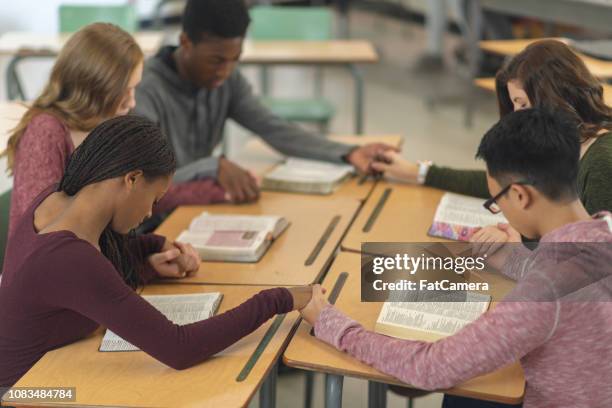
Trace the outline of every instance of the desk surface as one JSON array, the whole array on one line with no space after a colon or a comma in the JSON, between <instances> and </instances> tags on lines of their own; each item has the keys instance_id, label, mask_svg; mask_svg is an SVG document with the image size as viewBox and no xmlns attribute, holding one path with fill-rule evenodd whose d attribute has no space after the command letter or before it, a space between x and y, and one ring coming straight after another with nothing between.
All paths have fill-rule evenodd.
<instances>
[{"instance_id":1,"label":"desk surface","mask_svg":"<svg viewBox=\"0 0 612 408\"><path fill-rule=\"evenodd\" d=\"M70 404L81 406L164 407L239 407L246 406L279 356L287 341L298 316L296 311L286 316L282 324L247 378L242 383L235 380L273 320L269 321L257 330L214 357L187 370L177 371L164 365L143 352L128 352L102 353L97 351L103 334L101 330L81 341L47 353L15 386L20 387L76 387L76 401ZM144 294L170 294L221 291L224 295L219 312L235 307L264 288L249 286L156 285L144 289ZM13 406L33 406L14 402ZM69 405L65 402L57 406Z\"/></svg>"},{"instance_id":2,"label":"desk surface","mask_svg":"<svg viewBox=\"0 0 612 408\"><path fill-rule=\"evenodd\" d=\"M70 35L71 34L43 34L28 32L21 32L16 31L4 33L0 37L0 56L11 56L22 53L43 53L45 52L55 54L59 52ZM133 35L145 55L151 55L155 53L161 45L164 34L160 31L144 31L133 33Z\"/></svg>"},{"instance_id":3,"label":"desk surface","mask_svg":"<svg viewBox=\"0 0 612 408\"><path fill-rule=\"evenodd\" d=\"M378 55L374 47L369 41L361 40L302 41L251 41L247 40L244 44L241 63L266 64L338 64L361 63L374 63L378 61Z\"/></svg>"},{"instance_id":4,"label":"desk surface","mask_svg":"<svg viewBox=\"0 0 612 408\"><path fill-rule=\"evenodd\" d=\"M367 365L362 363L345 353L341 352L310 335L311 326L302 321L284 354L283 359L287 365L304 369L362 378L391 384L406 385L391 377L386 375ZM340 273L348 271L349 275L336 303L338 308L361 323L367 329L373 329L383 303L360 303L360 254L342 252L336 259L322 285L331 291ZM524 393L524 379L521 367L518 363L503 368L492 373L471 380L447 391L450 394L509 403L519 403ZM483 274L491 284L490 289L495 291L492 298L499 299L512 288L513 283L502 276Z\"/></svg>"},{"instance_id":5,"label":"desk surface","mask_svg":"<svg viewBox=\"0 0 612 408\"><path fill-rule=\"evenodd\" d=\"M387 182L380 182L376 186L347 234L341 245L344 250L360 251L362 242L439 242L443 239L428 236L427 233L432 221L438 204L444 192L430 187L417 186ZM371 228L367 233L364 229L370 221ZM380 210L376 216L376 209L378 205ZM389 197L383 202L385 194ZM385 193L388 189L389 193Z\"/></svg>"},{"instance_id":6,"label":"desk surface","mask_svg":"<svg viewBox=\"0 0 612 408\"><path fill-rule=\"evenodd\" d=\"M530 44L541 39L528 39L526 40L501 40L481 41L480 44L481 49L493 53L506 56L513 56L519 53ZM594 76L605 79L612 78L612 62L600 60L583 54L575 50L573 51L583 60L587 67ZM563 38L553 38L563 42L570 46L571 46L571 41Z\"/></svg>"},{"instance_id":7,"label":"desk surface","mask_svg":"<svg viewBox=\"0 0 612 408\"><path fill-rule=\"evenodd\" d=\"M262 176L283 160L283 156L265 143L260 139L253 139L247 143L244 149L236 155L230 155L229 157L240 165ZM374 183L371 178L363 179L363 176L357 176L344 183L330 196L335 197L348 197L357 199L362 201L366 199L374 187ZM399 135L330 135L329 139L348 144L362 145L375 142L385 143L399 148L402 144L402 137ZM294 196L299 197L304 195L295 193Z\"/></svg>"},{"instance_id":8,"label":"desk surface","mask_svg":"<svg viewBox=\"0 0 612 408\"><path fill-rule=\"evenodd\" d=\"M478 78L474 80L474 84L478 87L492 92L496 92L495 82L495 78ZM612 106L612 85L606 84L607 83L602 83L604 94L604 100L607 105Z\"/></svg>"},{"instance_id":9,"label":"desk surface","mask_svg":"<svg viewBox=\"0 0 612 408\"><path fill-rule=\"evenodd\" d=\"M337 247L360 206L360 202L353 198L298 195L270 192L263 192L257 203L241 205L217 205L180 207L171 214L156 232L174 240L182 230L187 228L192 219L204 211L217 214L283 215L292 225L274 242L258 263L249 263L202 262L198 273L180 282L199 283L269 285L299 285L310 284L317 281ZM337 215L341 218L325 240L325 233ZM317 253L316 247L324 239L323 244ZM307 264L307 260L314 256L314 261Z\"/></svg>"}]
</instances>

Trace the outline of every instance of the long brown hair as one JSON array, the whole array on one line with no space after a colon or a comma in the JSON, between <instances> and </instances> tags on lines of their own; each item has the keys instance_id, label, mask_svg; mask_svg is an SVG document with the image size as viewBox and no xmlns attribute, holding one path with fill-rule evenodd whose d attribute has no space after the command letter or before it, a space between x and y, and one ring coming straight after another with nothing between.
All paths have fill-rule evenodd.
<instances>
[{"instance_id":1,"label":"long brown hair","mask_svg":"<svg viewBox=\"0 0 612 408\"><path fill-rule=\"evenodd\" d=\"M83 28L71 36L61 50L52 69L49 80L41 94L31 105L12 132L6 150L1 154L7 156L9 173L13 171L15 153L21 138L31 120L37 115L44 112L55 116L73 130L89 132L104 119L114 116L124 97L132 72L142 62L144 57L141 49L131 35L115 25L107 23L94 23Z\"/></svg>"},{"instance_id":2,"label":"long brown hair","mask_svg":"<svg viewBox=\"0 0 612 408\"><path fill-rule=\"evenodd\" d=\"M524 50L511 59L496 75L496 87L500 116L505 116L513 111L513 105L507 87L508 81L517 80L525 91L532 106L566 111L577 120L583 141L597 136L602 129L612 130L612 109L604 103L603 88L599 80L592 75L582 60L565 44L556 40L541 40L531 44Z\"/></svg>"}]
</instances>

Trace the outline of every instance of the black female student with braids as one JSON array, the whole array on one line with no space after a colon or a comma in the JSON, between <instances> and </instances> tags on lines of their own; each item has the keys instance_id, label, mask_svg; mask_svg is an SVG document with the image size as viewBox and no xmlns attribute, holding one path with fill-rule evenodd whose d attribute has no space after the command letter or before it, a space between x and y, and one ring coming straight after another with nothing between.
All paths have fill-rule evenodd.
<instances>
[{"instance_id":1,"label":"black female student with braids","mask_svg":"<svg viewBox=\"0 0 612 408\"><path fill-rule=\"evenodd\" d=\"M183 369L194 365L232 344L258 327L275 314L303 308L310 299L311 288L277 288L263 291L236 308L207 320L181 326L173 324L134 291L135 287L159 276L180 276L197 268L200 264L189 246L167 243L163 237L148 235L130 238L125 235L151 214L152 207L164 194L170 184L175 168L175 158L171 148L157 126L148 120L134 116L122 116L104 122L92 131L71 157L59 187L50 187L37 198L19 222L9 242L0 289L0 387L11 386L48 351L73 342L93 332L99 325L103 325L163 363L176 369Z\"/></svg>"}]
</instances>

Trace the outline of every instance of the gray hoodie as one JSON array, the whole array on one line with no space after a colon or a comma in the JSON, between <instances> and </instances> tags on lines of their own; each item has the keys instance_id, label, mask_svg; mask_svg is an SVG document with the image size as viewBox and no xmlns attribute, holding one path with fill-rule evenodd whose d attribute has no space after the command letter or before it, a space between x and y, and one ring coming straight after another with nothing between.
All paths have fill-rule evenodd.
<instances>
[{"instance_id":1,"label":"gray hoodie","mask_svg":"<svg viewBox=\"0 0 612 408\"><path fill-rule=\"evenodd\" d=\"M164 47L153 57L146 62L141 83L136 90L136 104L135 113L142 115L158 123L171 141L176 154L179 167L175 176L176 183L206 177L217 177L218 159L210 156L223 137L223 129L227 118L231 118L245 128L260 136L264 141L284 155L342 163L342 157L350 152L355 146L337 143L306 131L276 116L263 106L253 93L250 85L238 70L234 71L226 82L218 88L211 90L199 88L179 77L171 57L175 47Z\"/></svg>"}]
</instances>

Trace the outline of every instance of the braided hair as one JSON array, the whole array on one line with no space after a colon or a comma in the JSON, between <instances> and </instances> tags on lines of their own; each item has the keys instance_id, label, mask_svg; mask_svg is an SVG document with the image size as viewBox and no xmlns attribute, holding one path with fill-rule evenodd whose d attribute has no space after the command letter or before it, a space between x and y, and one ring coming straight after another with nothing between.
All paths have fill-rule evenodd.
<instances>
[{"instance_id":1,"label":"braided hair","mask_svg":"<svg viewBox=\"0 0 612 408\"><path fill-rule=\"evenodd\" d=\"M70 157L58 189L69 196L74 196L85 186L106 180L123 176L129 172L138 170L142 171L145 178L149 180L170 175L176 170L176 160L173 150L157 125L145 118L133 115L117 117L103 122L92 131ZM131 253L128 248L128 236L113 231L109 224L102 233L99 243L102 254L113 264L127 284L134 288L141 284L141 274L135 254Z\"/></svg>"}]
</instances>

